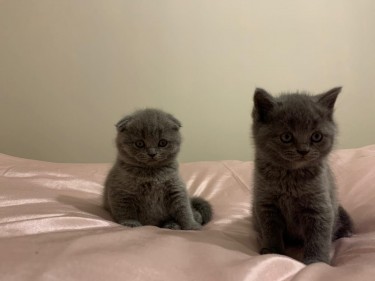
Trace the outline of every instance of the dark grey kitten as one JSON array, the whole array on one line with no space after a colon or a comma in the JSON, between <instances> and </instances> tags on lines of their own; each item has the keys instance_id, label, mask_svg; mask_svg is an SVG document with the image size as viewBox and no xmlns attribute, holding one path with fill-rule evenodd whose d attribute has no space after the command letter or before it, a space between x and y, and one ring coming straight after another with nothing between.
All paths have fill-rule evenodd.
<instances>
[{"instance_id":1,"label":"dark grey kitten","mask_svg":"<svg viewBox=\"0 0 375 281\"><path fill-rule=\"evenodd\" d=\"M342 207L337 202L334 179L328 164L327 158L333 147L336 131L336 126L333 119L334 104L342 88L335 88L325 93L314 96L302 93L284 94L276 98L272 96L262 89L256 89L254 96L253 123L252 130L256 148L253 197L253 218L261 248L260 254L274 253L285 254L285 246L304 246L303 261L306 264L317 262L329 263L329 257L331 241L343 237L351 236L353 227L350 217Z\"/></svg>"},{"instance_id":2,"label":"dark grey kitten","mask_svg":"<svg viewBox=\"0 0 375 281\"><path fill-rule=\"evenodd\" d=\"M117 160L106 178L104 193L104 205L111 213L115 221L125 226L134 227L145 225L151 225L173 229L198 230L211 219L212 213L210 204L202 198L196 197L189 199L185 185L179 175L176 157L180 149L181 135L179 131L181 123L172 115L156 109L146 109L137 111L119 121L117 125L117 135L116 142L118 151Z\"/></svg>"}]
</instances>

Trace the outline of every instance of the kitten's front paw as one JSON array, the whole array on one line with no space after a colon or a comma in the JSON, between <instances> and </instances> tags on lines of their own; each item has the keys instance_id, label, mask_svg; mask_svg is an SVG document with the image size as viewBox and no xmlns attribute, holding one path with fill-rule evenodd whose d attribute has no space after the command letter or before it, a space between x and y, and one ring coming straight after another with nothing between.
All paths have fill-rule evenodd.
<instances>
[{"instance_id":1,"label":"kitten's front paw","mask_svg":"<svg viewBox=\"0 0 375 281\"><path fill-rule=\"evenodd\" d=\"M142 226L142 225L139 221L135 220L123 220L125 221L121 221L120 224L124 226L131 227L131 228L138 227Z\"/></svg>"},{"instance_id":2,"label":"kitten's front paw","mask_svg":"<svg viewBox=\"0 0 375 281\"><path fill-rule=\"evenodd\" d=\"M260 248L262 249L258 252L262 255L267 254L283 254L283 251L279 249L273 248Z\"/></svg>"},{"instance_id":3,"label":"kitten's front paw","mask_svg":"<svg viewBox=\"0 0 375 281\"><path fill-rule=\"evenodd\" d=\"M182 227L183 230L200 230L202 227L202 225L194 221L194 222L191 223L187 225L183 226Z\"/></svg>"},{"instance_id":4,"label":"kitten's front paw","mask_svg":"<svg viewBox=\"0 0 375 281\"><path fill-rule=\"evenodd\" d=\"M262 248L259 252L259 254L263 255L266 254L270 254L274 253L271 249L267 248Z\"/></svg>"},{"instance_id":5,"label":"kitten's front paw","mask_svg":"<svg viewBox=\"0 0 375 281\"><path fill-rule=\"evenodd\" d=\"M173 221L169 221L162 225L162 228L165 228L175 230L181 230L181 226L175 222Z\"/></svg>"},{"instance_id":6,"label":"kitten's front paw","mask_svg":"<svg viewBox=\"0 0 375 281\"><path fill-rule=\"evenodd\" d=\"M319 262L323 262L329 264L329 259L327 258L304 258L303 261L303 263L307 265Z\"/></svg>"}]
</instances>

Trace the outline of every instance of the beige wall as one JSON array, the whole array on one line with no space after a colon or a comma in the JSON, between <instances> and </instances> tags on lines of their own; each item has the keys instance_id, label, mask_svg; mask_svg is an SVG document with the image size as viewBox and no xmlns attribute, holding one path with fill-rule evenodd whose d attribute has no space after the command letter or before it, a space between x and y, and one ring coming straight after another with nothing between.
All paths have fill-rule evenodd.
<instances>
[{"instance_id":1,"label":"beige wall","mask_svg":"<svg viewBox=\"0 0 375 281\"><path fill-rule=\"evenodd\" d=\"M160 107L176 115L183 123L184 140L180 161L231 159L248 160L254 156L249 135L252 92L257 85L275 93L288 90L310 90L317 93L339 85L344 87L338 101L336 115L340 127L339 148L349 148L375 143L375 132L373 121L375 102L375 1L330 0L258 1L200 0L131 0L127 1L113 0L0 0L0 152L35 159L70 162L108 162L114 159L114 123L125 114L146 106Z\"/></svg>"}]
</instances>

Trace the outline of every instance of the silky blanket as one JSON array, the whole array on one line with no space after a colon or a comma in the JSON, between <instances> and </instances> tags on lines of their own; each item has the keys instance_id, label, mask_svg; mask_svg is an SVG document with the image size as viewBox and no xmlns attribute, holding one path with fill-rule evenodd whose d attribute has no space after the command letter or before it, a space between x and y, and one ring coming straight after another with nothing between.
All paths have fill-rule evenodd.
<instances>
[{"instance_id":1,"label":"silky blanket","mask_svg":"<svg viewBox=\"0 0 375 281\"><path fill-rule=\"evenodd\" d=\"M255 232L252 228L251 216L252 162L231 161L186 163L180 165L180 171L190 194L203 197L212 203L214 211L213 220L199 231L186 231L163 229L151 226L129 228L116 224L102 207L101 200L104 179L111 164L62 164L23 159L0 154L0 280L112 280L161 280L165 281L204 280L220 281L225 280L260 280L264 281L293 280L341 280L375 280L375 145L361 148L335 151L329 159L337 180L339 198L342 204L352 216L355 226L354 236L337 240L332 246L332 264L316 263L308 266L290 257L278 255L259 255Z\"/></svg>"}]
</instances>

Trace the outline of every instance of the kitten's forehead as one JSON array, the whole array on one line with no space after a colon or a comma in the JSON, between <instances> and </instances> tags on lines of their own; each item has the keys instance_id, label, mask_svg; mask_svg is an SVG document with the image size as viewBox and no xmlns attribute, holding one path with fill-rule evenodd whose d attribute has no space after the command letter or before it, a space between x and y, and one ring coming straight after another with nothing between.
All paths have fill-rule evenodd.
<instances>
[{"instance_id":1,"label":"kitten's forehead","mask_svg":"<svg viewBox=\"0 0 375 281\"><path fill-rule=\"evenodd\" d=\"M314 109L318 108L317 104L316 99L315 97L305 93L294 93L292 94L281 94L279 97L275 98L276 103L280 106L290 109L296 108L299 109L303 108L301 109L309 108Z\"/></svg>"},{"instance_id":2,"label":"kitten's forehead","mask_svg":"<svg viewBox=\"0 0 375 281\"><path fill-rule=\"evenodd\" d=\"M148 110L144 110L137 112L132 116L131 120L127 127L129 133L135 134L144 138L147 137L155 137L159 138L163 136L169 135L167 136L179 135L178 129L176 131L176 126L171 120L169 115L159 110L154 110L150 109Z\"/></svg>"},{"instance_id":3,"label":"kitten's forehead","mask_svg":"<svg viewBox=\"0 0 375 281\"><path fill-rule=\"evenodd\" d=\"M171 134L177 134L177 131L173 131L172 128L165 123L157 120L134 120L130 125L129 123L128 131L134 134L141 135L139 136L146 137L161 137L162 135Z\"/></svg>"},{"instance_id":4,"label":"kitten's forehead","mask_svg":"<svg viewBox=\"0 0 375 281\"><path fill-rule=\"evenodd\" d=\"M274 118L283 124L294 129L299 129L303 128L308 129L316 127L318 123L322 121L324 117L324 113L315 101L313 96L310 96L306 94L285 94L275 99L276 103L276 109L274 113Z\"/></svg>"}]
</instances>

